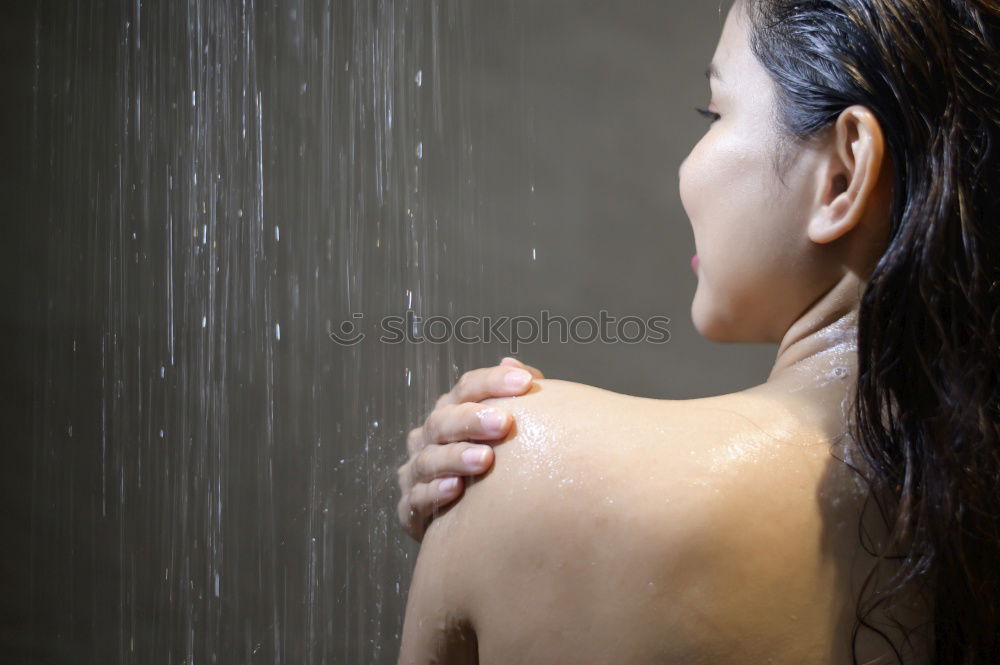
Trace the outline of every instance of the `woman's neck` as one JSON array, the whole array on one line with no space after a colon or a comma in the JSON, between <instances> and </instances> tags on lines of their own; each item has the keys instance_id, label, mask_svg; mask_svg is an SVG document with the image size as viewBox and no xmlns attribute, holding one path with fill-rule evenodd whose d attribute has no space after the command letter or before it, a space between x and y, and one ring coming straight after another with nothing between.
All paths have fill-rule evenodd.
<instances>
[{"instance_id":1,"label":"woman's neck","mask_svg":"<svg viewBox=\"0 0 1000 665\"><path fill-rule=\"evenodd\" d=\"M819 382L826 386L831 378L844 378L856 375L857 351L857 317L864 284L854 273L848 272L830 289L813 302L788 330L780 343L775 362L765 385L776 388L790 383L804 387L803 382Z\"/></svg>"}]
</instances>

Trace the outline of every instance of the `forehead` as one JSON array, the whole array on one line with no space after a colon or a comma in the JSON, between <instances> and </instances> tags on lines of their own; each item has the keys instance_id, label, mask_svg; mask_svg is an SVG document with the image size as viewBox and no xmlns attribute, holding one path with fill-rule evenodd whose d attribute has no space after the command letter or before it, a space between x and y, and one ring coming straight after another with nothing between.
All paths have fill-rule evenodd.
<instances>
[{"instance_id":1,"label":"forehead","mask_svg":"<svg viewBox=\"0 0 1000 665\"><path fill-rule=\"evenodd\" d=\"M733 5L728 11L719 40L708 71L710 75L714 72L717 79L722 80L723 73L738 65L742 55L747 55L747 50L742 14L737 5Z\"/></svg>"},{"instance_id":2,"label":"forehead","mask_svg":"<svg viewBox=\"0 0 1000 665\"><path fill-rule=\"evenodd\" d=\"M729 10L714 54L706 74L729 94L736 95L748 101L753 98L765 103L773 91L773 82L769 75L750 50L746 27L746 16L740 3L736 3Z\"/></svg>"}]
</instances>

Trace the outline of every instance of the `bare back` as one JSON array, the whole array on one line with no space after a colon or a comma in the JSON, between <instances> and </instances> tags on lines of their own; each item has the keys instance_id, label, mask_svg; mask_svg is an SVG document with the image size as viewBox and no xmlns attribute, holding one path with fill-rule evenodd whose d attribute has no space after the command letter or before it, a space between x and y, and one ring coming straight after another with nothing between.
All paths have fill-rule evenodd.
<instances>
[{"instance_id":1,"label":"bare back","mask_svg":"<svg viewBox=\"0 0 1000 665\"><path fill-rule=\"evenodd\" d=\"M836 392L805 398L761 388L718 397L679 401L636 398L573 383L545 379L534 392L524 397L489 400L513 411L517 428L508 441L497 446L494 471L468 489L456 506L434 523L428 537L448 539L453 532L484 562L460 603L476 636L480 663L826 663L838 665L851 663L850 645L856 595L872 561L859 547L858 522L864 496L856 474L830 454L839 451L843 424ZM894 663L884 642L864 636L860 641L860 663Z\"/></svg>"}]
</instances>

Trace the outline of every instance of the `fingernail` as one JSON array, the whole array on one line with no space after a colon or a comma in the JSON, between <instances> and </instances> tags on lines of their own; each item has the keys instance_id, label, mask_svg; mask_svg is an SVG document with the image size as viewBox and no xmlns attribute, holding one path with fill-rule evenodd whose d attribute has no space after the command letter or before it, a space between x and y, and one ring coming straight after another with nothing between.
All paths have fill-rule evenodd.
<instances>
[{"instance_id":1,"label":"fingernail","mask_svg":"<svg viewBox=\"0 0 1000 665\"><path fill-rule=\"evenodd\" d=\"M457 477L452 477L444 479L440 482L439 487L439 491L444 493L449 492L453 490L457 487L458 481Z\"/></svg>"},{"instance_id":2,"label":"fingernail","mask_svg":"<svg viewBox=\"0 0 1000 665\"><path fill-rule=\"evenodd\" d=\"M499 433L504 423L504 416L495 409L485 409L478 412L477 413L481 421L482 426L485 431L491 433Z\"/></svg>"},{"instance_id":3,"label":"fingernail","mask_svg":"<svg viewBox=\"0 0 1000 665\"><path fill-rule=\"evenodd\" d=\"M531 381L532 377L530 373L521 369L515 369L505 374L504 381L508 387L521 389L526 386Z\"/></svg>"},{"instance_id":4,"label":"fingernail","mask_svg":"<svg viewBox=\"0 0 1000 665\"><path fill-rule=\"evenodd\" d=\"M471 469L478 469L484 464L488 451L485 447L479 447L475 448L471 448L463 452L462 455L463 462Z\"/></svg>"}]
</instances>

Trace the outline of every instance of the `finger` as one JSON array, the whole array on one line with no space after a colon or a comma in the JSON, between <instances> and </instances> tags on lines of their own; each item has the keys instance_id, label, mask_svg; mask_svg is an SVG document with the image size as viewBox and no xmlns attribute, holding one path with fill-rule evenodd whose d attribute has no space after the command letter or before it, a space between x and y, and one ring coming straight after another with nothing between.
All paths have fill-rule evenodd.
<instances>
[{"instance_id":1,"label":"finger","mask_svg":"<svg viewBox=\"0 0 1000 665\"><path fill-rule=\"evenodd\" d=\"M416 482L413 476L413 461L417 457L413 457L397 469L397 482L403 497L406 497Z\"/></svg>"},{"instance_id":2,"label":"finger","mask_svg":"<svg viewBox=\"0 0 1000 665\"><path fill-rule=\"evenodd\" d=\"M438 406L468 402L477 402L490 397L501 397L519 395L527 391L533 378L530 372L522 368L503 366L488 367L467 371L453 387L451 391L439 399Z\"/></svg>"},{"instance_id":3,"label":"finger","mask_svg":"<svg viewBox=\"0 0 1000 665\"><path fill-rule=\"evenodd\" d=\"M421 542L425 531L426 523L416 509L412 507L409 495L404 494L397 506L397 516L400 523L406 532L417 542Z\"/></svg>"},{"instance_id":4,"label":"finger","mask_svg":"<svg viewBox=\"0 0 1000 665\"><path fill-rule=\"evenodd\" d=\"M429 483L421 483L413 487L409 494L401 499L398 510L400 521L411 533L415 538L420 539L417 534L422 535L427 523L435 510L455 500L461 491L463 484L462 478L456 477L450 477L436 480Z\"/></svg>"},{"instance_id":5,"label":"finger","mask_svg":"<svg viewBox=\"0 0 1000 665\"><path fill-rule=\"evenodd\" d=\"M489 468L493 461L494 453L490 446L474 444L469 442L460 442L434 446L428 446L409 462L410 468L406 470L408 484L413 486L451 475L463 476L481 474Z\"/></svg>"},{"instance_id":6,"label":"finger","mask_svg":"<svg viewBox=\"0 0 1000 665\"><path fill-rule=\"evenodd\" d=\"M526 370L532 374L535 378L540 379L545 378L542 372L533 366L527 365L515 358L509 356L502 359L500 363L501 366L519 367Z\"/></svg>"},{"instance_id":7,"label":"finger","mask_svg":"<svg viewBox=\"0 0 1000 665\"><path fill-rule=\"evenodd\" d=\"M513 420L508 411L499 407L487 406L474 402L445 406L435 410L429 415L422 428L421 438L428 445L438 443L449 443L468 440L497 440L505 436ZM417 449L422 450L425 445Z\"/></svg>"},{"instance_id":8,"label":"finger","mask_svg":"<svg viewBox=\"0 0 1000 665\"><path fill-rule=\"evenodd\" d=\"M414 456L428 444L423 437L423 427L418 427L413 429L408 433L406 441L408 456L412 458Z\"/></svg>"}]
</instances>

